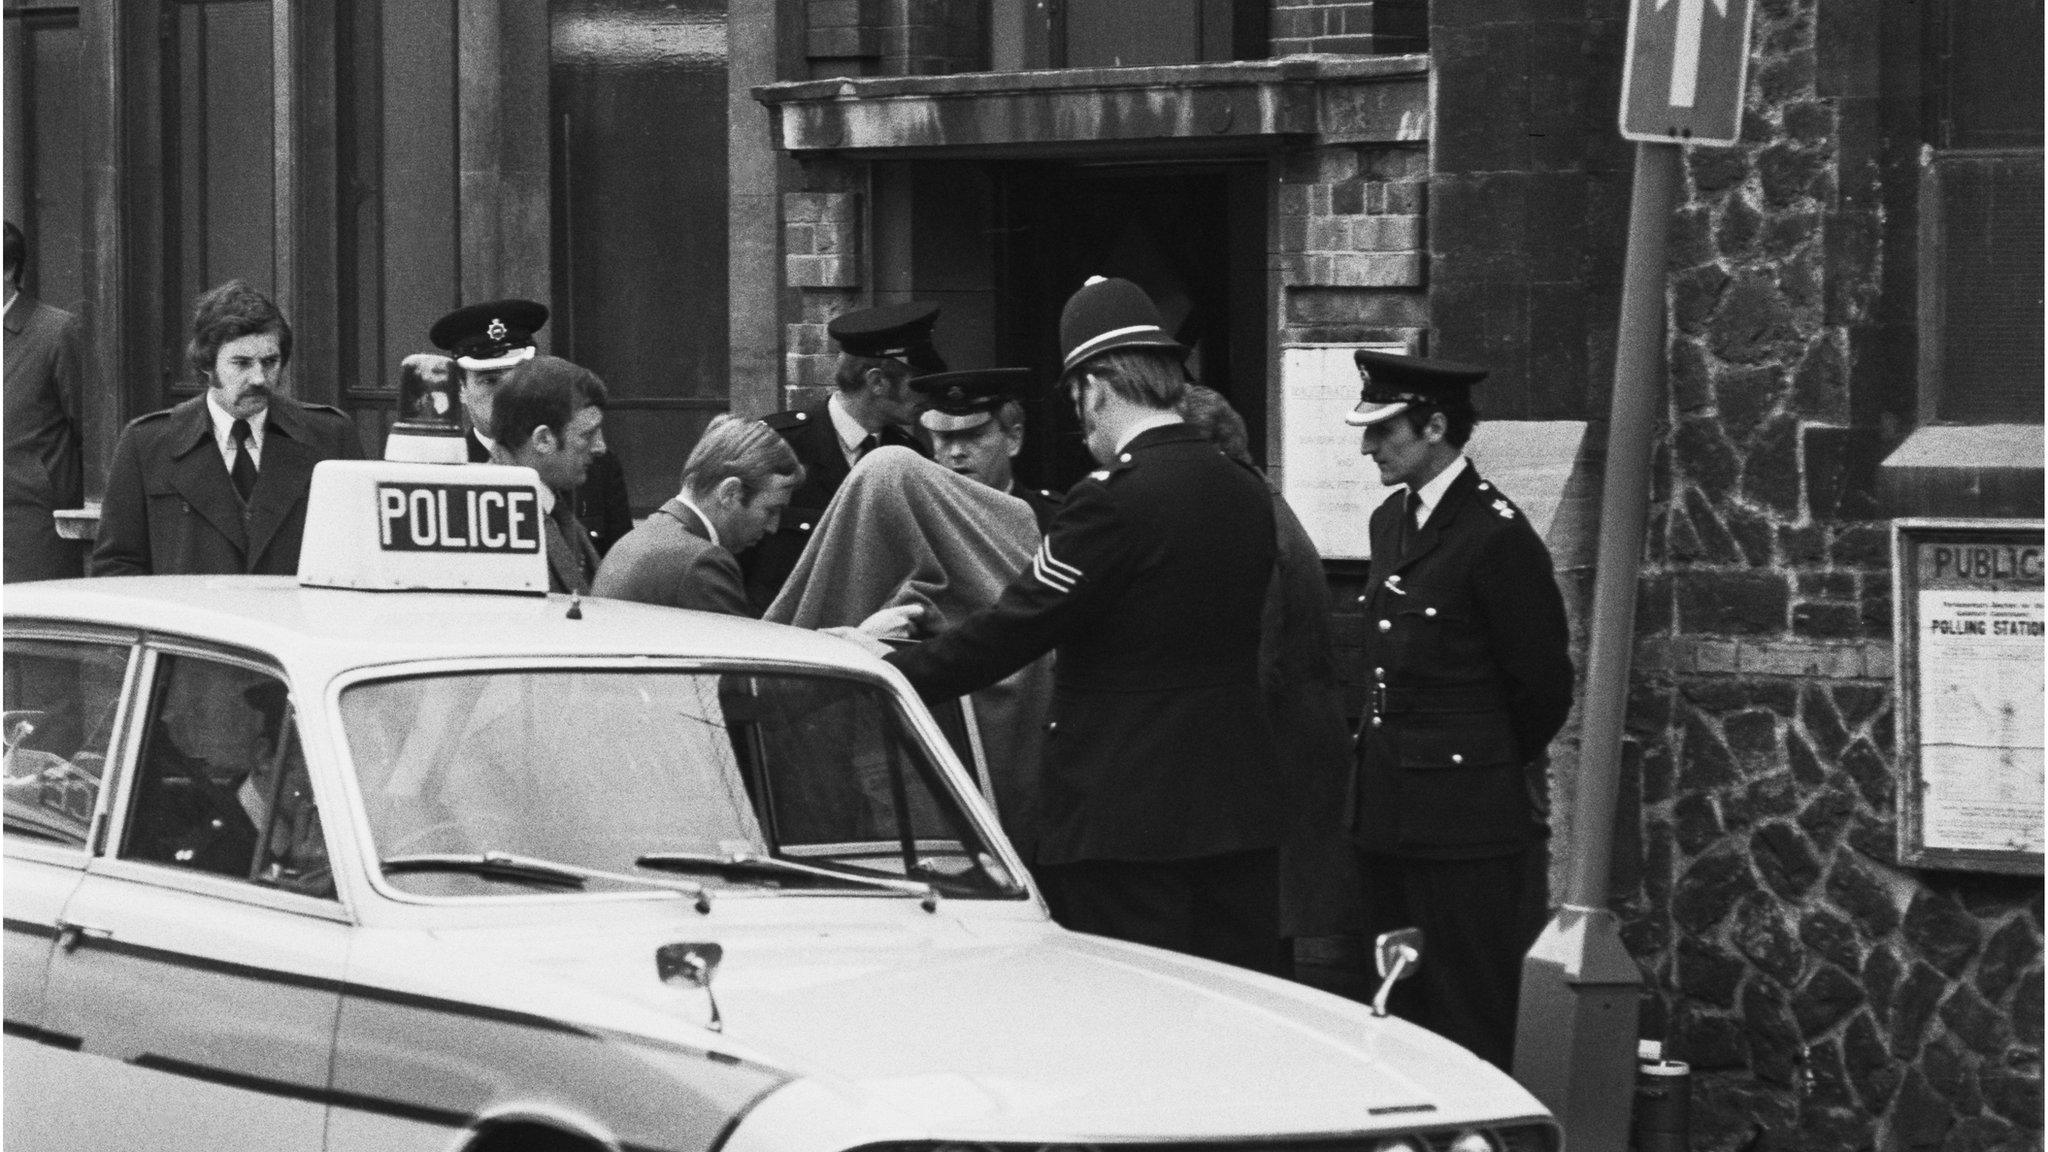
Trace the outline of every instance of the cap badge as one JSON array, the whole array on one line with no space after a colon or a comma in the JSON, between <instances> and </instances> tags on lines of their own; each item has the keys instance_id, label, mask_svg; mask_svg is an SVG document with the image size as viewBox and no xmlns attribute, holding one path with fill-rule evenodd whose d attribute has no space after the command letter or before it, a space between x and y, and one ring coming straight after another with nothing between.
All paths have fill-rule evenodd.
<instances>
[{"instance_id":1,"label":"cap badge","mask_svg":"<svg viewBox=\"0 0 2048 1152\"><path fill-rule=\"evenodd\" d=\"M1504 519L1513 519L1516 511L1503 499L1497 499L1492 504L1493 509Z\"/></svg>"},{"instance_id":2,"label":"cap badge","mask_svg":"<svg viewBox=\"0 0 2048 1152\"><path fill-rule=\"evenodd\" d=\"M954 403L960 403L965 401L966 397L964 389L959 386L955 385L948 390L947 397L948 401Z\"/></svg>"},{"instance_id":3,"label":"cap badge","mask_svg":"<svg viewBox=\"0 0 2048 1152\"><path fill-rule=\"evenodd\" d=\"M493 318L485 330L488 338L494 341L502 341L506 336L508 331L507 327L501 319Z\"/></svg>"}]
</instances>

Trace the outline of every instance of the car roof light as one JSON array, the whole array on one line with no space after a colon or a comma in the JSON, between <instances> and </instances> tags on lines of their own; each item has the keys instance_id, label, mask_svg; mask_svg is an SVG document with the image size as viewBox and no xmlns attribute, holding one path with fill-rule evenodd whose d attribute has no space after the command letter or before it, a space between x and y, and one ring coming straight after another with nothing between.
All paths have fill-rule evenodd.
<instances>
[{"instance_id":1,"label":"car roof light","mask_svg":"<svg viewBox=\"0 0 2048 1152\"><path fill-rule=\"evenodd\" d=\"M376 590L482 591L545 594L549 586L545 543L544 496L538 474L528 467L487 464L455 466L384 461L327 460L314 466L298 575L302 586Z\"/></svg>"}]
</instances>

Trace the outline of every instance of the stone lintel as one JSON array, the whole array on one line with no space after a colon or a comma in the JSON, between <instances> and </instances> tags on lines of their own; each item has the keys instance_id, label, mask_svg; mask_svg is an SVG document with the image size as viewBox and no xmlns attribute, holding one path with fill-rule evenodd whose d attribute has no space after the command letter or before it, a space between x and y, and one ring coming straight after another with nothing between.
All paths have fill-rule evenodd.
<instances>
[{"instance_id":1,"label":"stone lintel","mask_svg":"<svg viewBox=\"0 0 2048 1152\"><path fill-rule=\"evenodd\" d=\"M1891 680L1894 675L1894 648L1890 642L1873 640L1735 639L1659 634L1638 637L1633 660L1636 670L1697 675L1761 676L1829 680Z\"/></svg>"},{"instance_id":2,"label":"stone lintel","mask_svg":"<svg viewBox=\"0 0 2048 1152\"><path fill-rule=\"evenodd\" d=\"M1885 512L1892 517L1944 516L2039 519L2043 514L2044 441L2042 425L1930 425L1915 429L1879 467L1880 494Z\"/></svg>"},{"instance_id":3,"label":"stone lintel","mask_svg":"<svg viewBox=\"0 0 2048 1152\"><path fill-rule=\"evenodd\" d=\"M1135 68L1109 68L788 82L754 87L751 93L775 113L779 146L792 153L916 153L928 149L1022 148L1099 151L1151 141L1247 147L1286 136L1358 143L1425 140L1428 111L1427 56L1354 57L1303 55L1266 60Z\"/></svg>"}]
</instances>

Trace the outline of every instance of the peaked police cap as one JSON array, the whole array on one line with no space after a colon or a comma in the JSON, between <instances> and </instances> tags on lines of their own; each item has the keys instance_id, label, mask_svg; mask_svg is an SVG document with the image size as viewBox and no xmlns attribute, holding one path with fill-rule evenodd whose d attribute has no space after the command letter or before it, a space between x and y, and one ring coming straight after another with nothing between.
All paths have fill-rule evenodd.
<instances>
[{"instance_id":1,"label":"peaked police cap","mask_svg":"<svg viewBox=\"0 0 2048 1152\"><path fill-rule=\"evenodd\" d=\"M1468 403L1470 388L1485 378L1487 370L1465 364L1358 349L1353 356L1362 380L1361 401L1346 418L1346 423L1355 426L1375 424L1406 410L1413 405L1440 405Z\"/></svg>"},{"instance_id":2,"label":"peaked police cap","mask_svg":"<svg viewBox=\"0 0 2048 1152\"><path fill-rule=\"evenodd\" d=\"M444 315L430 328L429 339L437 347L450 354L461 368L476 370L507 368L531 358L536 353L533 336L549 319L549 309L539 302L515 298L468 305Z\"/></svg>"}]
</instances>

